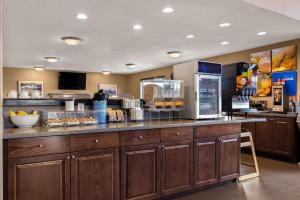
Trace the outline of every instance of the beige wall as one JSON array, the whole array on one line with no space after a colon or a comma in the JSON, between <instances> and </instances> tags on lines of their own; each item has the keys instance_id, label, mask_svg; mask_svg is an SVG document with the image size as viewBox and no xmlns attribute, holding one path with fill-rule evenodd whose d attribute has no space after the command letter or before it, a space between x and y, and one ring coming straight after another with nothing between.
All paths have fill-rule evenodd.
<instances>
[{"instance_id":1,"label":"beige wall","mask_svg":"<svg viewBox=\"0 0 300 200\"><path fill-rule=\"evenodd\" d=\"M0 200L4 199L3 198L3 155L2 151L3 153L2 147L3 149L2 142L2 137L3 129L2 124L3 126L2 111L2 74L2 65L3 61L2 52L2 44L3 46L2 35L2 0L0 0L0 109L1 107L0 112Z\"/></svg>"},{"instance_id":2,"label":"beige wall","mask_svg":"<svg viewBox=\"0 0 300 200\"><path fill-rule=\"evenodd\" d=\"M122 75L112 74L107 76L100 73L87 73L87 79L86 90L84 91L58 90L58 71L50 70L41 71L37 71L32 69L10 68L4 67L3 70L4 77L3 78L3 93L5 97L9 90L17 90L19 80L26 81L44 81L44 93L55 92L78 92L82 93L86 92L92 95L98 90L98 83L110 84L114 84L118 85L118 90L120 94L124 93L128 93L132 94L139 99L140 80L144 78L154 77L164 75L168 80L172 72L172 67L166 67L148 71L138 73L129 75Z\"/></svg>"},{"instance_id":3,"label":"beige wall","mask_svg":"<svg viewBox=\"0 0 300 200\"><path fill-rule=\"evenodd\" d=\"M239 62L241 61L248 62L250 61L250 54L256 52L258 52L264 50L270 49L296 44L298 49L297 50L297 65L300 63L300 48L299 50L300 44L300 38L296 40L288 41L270 45L256 48L242 51L223 55L210 58L206 59L205 60L213 62L217 62L223 64L229 64ZM297 72L298 72L297 77L297 96L300 96L300 80L299 67L297 66ZM258 97L253 99L263 100L267 100L268 102L268 107L272 107L272 102L271 97Z\"/></svg>"},{"instance_id":4,"label":"beige wall","mask_svg":"<svg viewBox=\"0 0 300 200\"><path fill-rule=\"evenodd\" d=\"M170 67L166 67L152 70L128 75L129 90L128 91L136 97L139 98L140 96L140 83L141 79L160 76L164 75L166 79L170 79L170 77L172 73L172 66L168 66Z\"/></svg>"},{"instance_id":5,"label":"beige wall","mask_svg":"<svg viewBox=\"0 0 300 200\"><path fill-rule=\"evenodd\" d=\"M120 75L112 74L108 76L101 73L87 73L86 90L78 91L79 90L74 91L68 90L58 90L58 71L50 70L41 71L37 71L32 69L8 68L4 68L3 71L4 76L3 79L3 83L4 89L3 87L4 96L6 96L9 90L17 90L17 83L19 80L26 81L44 81L44 93L55 92L78 92L82 93L86 92L91 94L91 95L95 93L98 89L98 84L101 83L110 84L114 84L118 85L118 89L120 93L128 93L128 84L126 75Z\"/></svg>"}]
</instances>

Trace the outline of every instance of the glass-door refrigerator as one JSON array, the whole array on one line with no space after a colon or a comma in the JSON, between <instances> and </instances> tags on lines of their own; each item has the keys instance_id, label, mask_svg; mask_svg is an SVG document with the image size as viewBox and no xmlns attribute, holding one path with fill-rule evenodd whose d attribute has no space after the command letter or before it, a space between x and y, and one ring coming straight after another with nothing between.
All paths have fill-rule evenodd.
<instances>
[{"instance_id":1,"label":"glass-door refrigerator","mask_svg":"<svg viewBox=\"0 0 300 200\"><path fill-rule=\"evenodd\" d=\"M196 101L195 105L196 109L196 115L197 119L210 118L216 118L220 117L221 109L221 95L219 95L221 92L221 76L217 74L218 75L210 74L204 74L198 73L200 74L195 74L195 91Z\"/></svg>"},{"instance_id":2,"label":"glass-door refrigerator","mask_svg":"<svg viewBox=\"0 0 300 200\"><path fill-rule=\"evenodd\" d=\"M221 64L201 61L191 61L191 62L179 64L173 66L174 79L179 80L184 80L185 100L185 108L183 113L183 117L189 119L208 119L217 118L221 117L222 103L222 94L221 96L222 89L221 84L222 66Z\"/></svg>"}]
</instances>

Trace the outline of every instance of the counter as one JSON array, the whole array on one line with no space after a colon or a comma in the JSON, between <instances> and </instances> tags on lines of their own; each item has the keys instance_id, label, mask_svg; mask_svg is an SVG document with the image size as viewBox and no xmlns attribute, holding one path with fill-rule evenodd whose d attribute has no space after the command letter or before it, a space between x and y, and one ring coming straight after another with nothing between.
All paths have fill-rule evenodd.
<instances>
[{"instance_id":1,"label":"counter","mask_svg":"<svg viewBox=\"0 0 300 200\"><path fill-rule=\"evenodd\" d=\"M240 112L236 112L233 114L240 115L244 115L246 114L247 116L268 117L275 117L292 118L297 118L297 113L289 113L283 114L285 113L268 112L246 112L248 113Z\"/></svg>"},{"instance_id":2,"label":"counter","mask_svg":"<svg viewBox=\"0 0 300 200\"><path fill-rule=\"evenodd\" d=\"M254 118L234 117L231 121L226 118L217 120L203 120L199 121L191 120L155 121L150 122L150 121L138 123L133 122L125 123L117 123L103 124L87 126L64 127L54 128L37 127L29 128L10 128L4 129L3 139L11 139L31 137L55 136L62 135L86 134L91 133L111 132L120 131L141 130L161 128L181 127L198 126L208 125L229 124L235 124L244 123L265 121L265 118Z\"/></svg>"}]
</instances>

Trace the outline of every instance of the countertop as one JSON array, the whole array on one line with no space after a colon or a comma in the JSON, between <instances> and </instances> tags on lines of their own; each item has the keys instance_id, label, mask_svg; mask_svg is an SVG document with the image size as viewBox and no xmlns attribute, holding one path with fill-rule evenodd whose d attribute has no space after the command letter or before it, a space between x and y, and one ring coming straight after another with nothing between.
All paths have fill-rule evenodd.
<instances>
[{"instance_id":1,"label":"countertop","mask_svg":"<svg viewBox=\"0 0 300 200\"><path fill-rule=\"evenodd\" d=\"M247 119L243 117L234 117L231 121L226 118L215 120L203 120L199 121L191 120L176 120L168 121L170 120L156 121L151 121L135 123L136 122L120 123L101 124L86 126L65 127L53 128L38 127L26 128L10 128L4 129L3 139L12 139L34 137L57 136L67 135L82 134L94 133L109 132L120 131L141 130L145 129L166 128L176 127L193 126L211 125L226 124L242 123L253 122L265 121L265 118L249 118Z\"/></svg>"},{"instance_id":2,"label":"countertop","mask_svg":"<svg viewBox=\"0 0 300 200\"><path fill-rule=\"evenodd\" d=\"M285 113L268 112L247 112L247 116L251 116L268 117L275 117L292 118L297 118L297 113L289 113L283 114ZM242 112L236 112L233 114L240 114L244 115L246 113Z\"/></svg>"}]
</instances>

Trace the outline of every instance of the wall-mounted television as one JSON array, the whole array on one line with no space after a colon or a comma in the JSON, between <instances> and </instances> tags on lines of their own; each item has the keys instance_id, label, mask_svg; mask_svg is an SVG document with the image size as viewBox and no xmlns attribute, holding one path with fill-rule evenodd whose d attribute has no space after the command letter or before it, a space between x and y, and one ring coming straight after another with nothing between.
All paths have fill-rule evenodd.
<instances>
[{"instance_id":1,"label":"wall-mounted television","mask_svg":"<svg viewBox=\"0 0 300 200\"><path fill-rule=\"evenodd\" d=\"M58 88L62 90L85 90L86 88L86 73L68 72L59 72L58 83Z\"/></svg>"}]
</instances>

